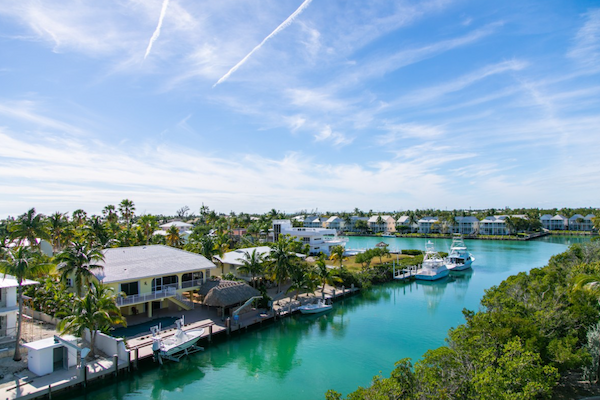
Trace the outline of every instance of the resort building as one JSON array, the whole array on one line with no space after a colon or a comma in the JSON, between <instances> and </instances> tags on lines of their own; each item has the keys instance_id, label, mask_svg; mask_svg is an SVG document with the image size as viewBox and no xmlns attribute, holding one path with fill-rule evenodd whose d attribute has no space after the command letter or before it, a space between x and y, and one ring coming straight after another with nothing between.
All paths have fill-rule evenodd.
<instances>
[{"instance_id":1,"label":"resort building","mask_svg":"<svg viewBox=\"0 0 600 400\"><path fill-rule=\"evenodd\" d=\"M0 343L7 343L15 340L17 323L18 306L17 289L19 284L16 278L10 275L0 274ZM26 286L38 284L38 282L30 280L24 280L21 286Z\"/></svg>"},{"instance_id":2,"label":"resort building","mask_svg":"<svg viewBox=\"0 0 600 400\"><path fill-rule=\"evenodd\" d=\"M595 218L595 215L589 214L585 217L580 214L574 214L568 221L568 229L575 231L592 231L593 227L593 223L592 219Z\"/></svg>"},{"instance_id":3,"label":"resort building","mask_svg":"<svg viewBox=\"0 0 600 400\"><path fill-rule=\"evenodd\" d=\"M408 227L411 231L413 227L411 226L410 221L410 217L407 215L402 215L396 222L396 230L399 231L403 228L401 227Z\"/></svg>"},{"instance_id":4,"label":"resort building","mask_svg":"<svg viewBox=\"0 0 600 400\"><path fill-rule=\"evenodd\" d=\"M345 221L341 218L337 216L332 216L324 222L323 225L324 228L333 229L338 230L336 231L341 231L345 229Z\"/></svg>"},{"instance_id":5,"label":"resort building","mask_svg":"<svg viewBox=\"0 0 600 400\"><path fill-rule=\"evenodd\" d=\"M381 216L377 215L375 216L371 216L368 220L368 225L370 230L376 233L381 232L396 232L396 222L392 216L386 215Z\"/></svg>"},{"instance_id":6,"label":"resort building","mask_svg":"<svg viewBox=\"0 0 600 400\"><path fill-rule=\"evenodd\" d=\"M418 232L421 233L428 233L437 232L438 230L439 225L439 221L438 217L435 217L427 216L422 218L417 222L418 228Z\"/></svg>"},{"instance_id":7,"label":"resort building","mask_svg":"<svg viewBox=\"0 0 600 400\"><path fill-rule=\"evenodd\" d=\"M104 269L94 271L95 277L101 282L110 286L116 294L124 293L117 298L117 304L124 316L133 315L144 312L149 318L158 310L173 307L177 309L192 309L194 305L183 296L184 292L190 292L197 289L211 276L211 272L216 268L215 264L208 260L204 256L171 247L160 245L112 248L103 250L105 261L97 263Z\"/></svg>"},{"instance_id":8,"label":"resort building","mask_svg":"<svg viewBox=\"0 0 600 400\"><path fill-rule=\"evenodd\" d=\"M303 226L307 228L322 228L323 226L323 220L318 216L308 216L304 219L303 224Z\"/></svg>"},{"instance_id":9,"label":"resort building","mask_svg":"<svg viewBox=\"0 0 600 400\"><path fill-rule=\"evenodd\" d=\"M338 237L336 229L318 228L309 228L305 227L297 228L292 227L291 220L273 220L273 240L277 241L280 235L289 235L297 238L304 244L308 244L310 248L310 254L317 254L321 252L330 256L332 247L339 245L345 246L347 239Z\"/></svg>"},{"instance_id":10,"label":"resort building","mask_svg":"<svg viewBox=\"0 0 600 400\"><path fill-rule=\"evenodd\" d=\"M552 215L548 214L545 214L540 217L540 221L542 225L543 228L549 230L551 229L551 225Z\"/></svg>"},{"instance_id":11,"label":"resort building","mask_svg":"<svg viewBox=\"0 0 600 400\"><path fill-rule=\"evenodd\" d=\"M567 230L569 222L568 218L562 215L557 215L553 217L552 216L550 223L550 230Z\"/></svg>"},{"instance_id":12,"label":"resort building","mask_svg":"<svg viewBox=\"0 0 600 400\"><path fill-rule=\"evenodd\" d=\"M506 222L507 215L501 215L499 216L489 216L485 218L479 222L479 233L485 235L506 235L510 233L507 227Z\"/></svg>"},{"instance_id":13,"label":"resort building","mask_svg":"<svg viewBox=\"0 0 600 400\"><path fill-rule=\"evenodd\" d=\"M455 224L451 228L453 233L458 233L466 235L472 235L477 233L479 229L479 223L480 223L479 219L473 216L459 216L455 218Z\"/></svg>"}]
</instances>

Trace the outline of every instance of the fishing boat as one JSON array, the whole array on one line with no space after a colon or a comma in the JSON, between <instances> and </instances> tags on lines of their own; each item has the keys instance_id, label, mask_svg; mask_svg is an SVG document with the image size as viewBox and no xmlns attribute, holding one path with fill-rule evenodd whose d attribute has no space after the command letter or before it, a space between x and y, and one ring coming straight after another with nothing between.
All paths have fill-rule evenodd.
<instances>
[{"instance_id":1,"label":"fishing boat","mask_svg":"<svg viewBox=\"0 0 600 400\"><path fill-rule=\"evenodd\" d=\"M450 253L446 259L446 268L452 271L462 271L471 268L472 264L476 259L467 251L467 247L464 243L462 236L458 235L455 235L451 244Z\"/></svg>"},{"instance_id":2,"label":"fishing boat","mask_svg":"<svg viewBox=\"0 0 600 400\"><path fill-rule=\"evenodd\" d=\"M184 316L176 321L176 332L172 336L164 337L160 337L161 325L154 326L150 328L152 335L153 343L152 348L155 360L162 364L164 359L178 362L182 356L190 354L204 349L195 345L204 333L204 328L183 331L184 321Z\"/></svg>"},{"instance_id":3,"label":"fishing boat","mask_svg":"<svg viewBox=\"0 0 600 400\"><path fill-rule=\"evenodd\" d=\"M332 304L328 304L320 298L317 303L308 304L298 307L299 311L303 314L315 314L325 312L332 309Z\"/></svg>"},{"instance_id":4,"label":"fishing boat","mask_svg":"<svg viewBox=\"0 0 600 400\"><path fill-rule=\"evenodd\" d=\"M414 276L416 280L424 280L431 281L443 278L449 275L449 271L445 264L444 259L434 250L434 244L429 240L426 245L426 249L422 265L417 270Z\"/></svg>"}]
</instances>

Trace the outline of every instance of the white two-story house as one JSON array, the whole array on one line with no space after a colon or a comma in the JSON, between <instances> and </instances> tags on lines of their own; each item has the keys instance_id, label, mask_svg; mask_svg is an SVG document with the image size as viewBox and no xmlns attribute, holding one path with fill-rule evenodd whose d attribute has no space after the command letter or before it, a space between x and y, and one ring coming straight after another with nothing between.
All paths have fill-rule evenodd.
<instances>
[{"instance_id":1,"label":"white two-story house","mask_svg":"<svg viewBox=\"0 0 600 400\"><path fill-rule=\"evenodd\" d=\"M310 248L310 254L317 254L321 252L327 255L331 255L331 249L337 245L345 246L347 239L343 238L337 236L337 230L324 228L309 228L305 227L293 228L290 220L273 220L273 240L277 241L280 235L289 235L297 238L304 244L308 244Z\"/></svg>"},{"instance_id":2,"label":"white two-story house","mask_svg":"<svg viewBox=\"0 0 600 400\"><path fill-rule=\"evenodd\" d=\"M0 274L0 343L13 341L16 335L18 310L17 289L19 285L17 279L10 275ZM21 286L25 286L38 284L38 282L30 280L24 280Z\"/></svg>"}]
</instances>

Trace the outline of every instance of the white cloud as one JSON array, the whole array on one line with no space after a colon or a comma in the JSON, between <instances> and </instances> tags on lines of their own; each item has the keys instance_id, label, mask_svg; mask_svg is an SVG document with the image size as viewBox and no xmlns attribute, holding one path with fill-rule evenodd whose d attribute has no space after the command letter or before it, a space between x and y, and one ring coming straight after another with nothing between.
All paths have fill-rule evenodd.
<instances>
[{"instance_id":1,"label":"white cloud","mask_svg":"<svg viewBox=\"0 0 600 400\"><path fill-rule=\"evenodd\" d=\"M574 59L584 67L596 71L600 68L600 9L595 9L586 14L587 20L581 29L577 33L573 48L568 52L568 56Z\"/></svg>"}]
</instances>

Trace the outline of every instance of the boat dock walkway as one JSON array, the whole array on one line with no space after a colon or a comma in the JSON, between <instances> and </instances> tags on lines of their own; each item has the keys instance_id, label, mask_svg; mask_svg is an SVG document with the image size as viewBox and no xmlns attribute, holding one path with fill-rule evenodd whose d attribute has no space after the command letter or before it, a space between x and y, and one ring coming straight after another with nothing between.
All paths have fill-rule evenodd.
<instances>
[{"instance_id":1,"label":"boat dock walkway","mask_svg":"<svg viewBox=\"0 0 600 400\"><path fill-rule=\"evenodd\" d=\"M51 398L56 392L79 386L86 386L90 381L108 377L116 377L123 373L137 369L139 361L151 359L153 355L152 348L152 337L150 333L126 339L130 359L120 359L116 356L110 357L99 357L91 361L86 362L85 368L79 368L75 366L39 377L27 369L15 379L0 385L0 400L24 400L40 398ZM299 295L298 300L288 297L275 301L271 310L261 309L254 309L240 315L236 322L231 318L222 319L215 309L206 307L199 304L195 309L179 312L184 315L186 323L183 329L187 330L203 328L206 329L200 340L203 343L210 343L216 337L224 338L235 333L241 334L253 327L259 327L265 322L287 317L297 313L300 305L305 304L323 296L333 301L355 294L360 290L353 287L349 288L337 289L327 286L324 292L318 291L311 295L305 294ZM161 337L169 337L175 333L175 329L168 329L161 332ZM139 317L136 323L145 322Z\"/></svg>"},{"instance_id":2,"label":"boat dock walkway","mask_svg":"<svg viewBox=\"0 0 600 400\"><path fill-rule=\"evenodd\" d=\"M420 266L416 265L414 266L409 266L409 267L393 271L393 278L396 280L409 280L414 279L416 274L419 272Z\"/></svg>"}]
</instances>

